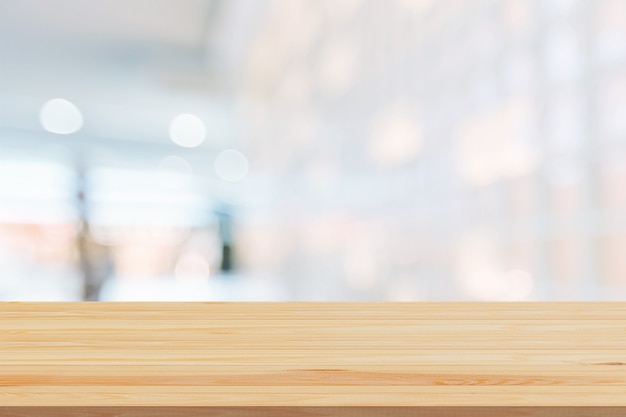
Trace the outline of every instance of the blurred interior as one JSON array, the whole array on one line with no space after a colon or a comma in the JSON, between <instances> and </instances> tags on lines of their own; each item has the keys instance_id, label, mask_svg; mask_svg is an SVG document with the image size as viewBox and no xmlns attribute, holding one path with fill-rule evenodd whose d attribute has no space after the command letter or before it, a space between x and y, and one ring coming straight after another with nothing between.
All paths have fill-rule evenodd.
<instances>
[{"instance_id":1,"label":"blurred interior","mask_svg":"<svg viewBox=\"0 0 626 417\"><path fill-rule=\"evenodd\" d=\"M0 301L561 301L626 300L626 0L89 0L0 0Z\"/></svg>"}]
</instances>

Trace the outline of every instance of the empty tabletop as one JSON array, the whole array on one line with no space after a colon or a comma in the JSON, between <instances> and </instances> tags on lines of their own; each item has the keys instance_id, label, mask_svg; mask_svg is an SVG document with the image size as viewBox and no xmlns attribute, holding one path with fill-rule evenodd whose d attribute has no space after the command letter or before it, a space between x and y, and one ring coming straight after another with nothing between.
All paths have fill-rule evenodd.
<instances>
[{"instance_id":1,"label":"empty tabletop","mask_svg":"<svg viewBox=\"0 0 626 417\"><path fill-rule=\"evenodd\" d=\"M569 416L626 416L626 303L226 303L216 302L172 303L32 303L0 302L0 416L152 416L161 411L174 416L360 416Z\"/></svg>"}]
</instances>

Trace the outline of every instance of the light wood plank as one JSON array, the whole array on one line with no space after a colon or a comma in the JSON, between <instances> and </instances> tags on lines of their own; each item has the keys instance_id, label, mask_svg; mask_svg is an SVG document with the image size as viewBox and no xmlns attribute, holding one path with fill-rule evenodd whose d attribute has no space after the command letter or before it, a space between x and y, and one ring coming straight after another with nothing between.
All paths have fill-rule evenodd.
<instances>
[{"instance_id":1,"label":"light wood plank","mask_svg":"<svg viewBox=\"0 0 626 417\"><path fill-rule=\"evenodd\" d=\"M21 417L30 412L48 417L64 415L138 417L164 410L188 410L186 415L221 416L383 416L398 417L417 415L448 417L488 415L548 417L558 410L568 416L626 416L626 303L153 303L10 303L0 303L0 417Z\"/></svg>"}]
</instances>

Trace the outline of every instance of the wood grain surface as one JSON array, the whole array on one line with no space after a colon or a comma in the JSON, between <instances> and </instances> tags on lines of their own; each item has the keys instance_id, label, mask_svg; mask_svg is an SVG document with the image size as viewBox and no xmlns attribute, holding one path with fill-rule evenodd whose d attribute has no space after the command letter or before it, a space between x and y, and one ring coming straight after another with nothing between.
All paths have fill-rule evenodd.
<instances>
[{"instance_id":1,"label":"wood grain surface","mask_svg":"<svg viewBox=\"0 0 626 417\"><path fill-rule=\"evenodd\" d=\"M626 416L626 303L125 303L8 303L0 303L0 417L45 416L143 417L148 415L321 417L326 416L412 416L455 417L459 416L608 417Z\"/></svg>"}]
</instances>

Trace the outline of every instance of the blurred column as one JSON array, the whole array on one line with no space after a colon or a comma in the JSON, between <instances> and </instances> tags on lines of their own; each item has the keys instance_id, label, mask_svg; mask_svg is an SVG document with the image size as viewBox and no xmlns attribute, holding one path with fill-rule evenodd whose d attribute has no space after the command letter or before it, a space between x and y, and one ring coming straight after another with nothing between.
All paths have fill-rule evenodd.
<instances>
[{"instance_id":1,"label":"blurred column","mask_svg":"<svg viewBox=\"0 0 626 417\"><path fill-rule=\"evenodd\" d=\"M76 241L80 271L83 278L83 300L94 300L97 293L96 287L88 251L88 242L89 228L87 218L87 204L86 200L87 188L85 176L84 158L84 154L79 154L75 165L76 175L76 203L78 218L78 231L76 235Z\"/></svg>"},{"instance_id":2,"label":"blurred column","mask_svg":"<svg viewBox=\"0 0 626 417\"><path fill-rule=\"evenodd\" d=\"M83 300L88 301L97 301L99 292L111 264L107 251L104 250L99 252L99 259L94 259L93 255L96 253L96 245L91 238L90 233L89 220L89 194L88 183L86 179L85 154L80 152L77 156L75 164L76 178L76 204L78 216L78 231L76 235L76 244L78 255L79 268L83 279Z\"/></svg>"},{"instance_id":3,"label":"blurred column","mask_svg":"<svg viewBox=\"0 0 626 417\"><path fill-rule=\"evenodd\" d=\"M221 253L220 272L225 275L232 273L235 268L233 248L233 221L230 207L226 205L223 205L214 211L218 221L218 227L221 245Z\"/></svg>"}]
</instances>

